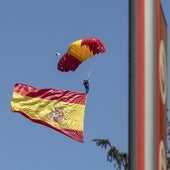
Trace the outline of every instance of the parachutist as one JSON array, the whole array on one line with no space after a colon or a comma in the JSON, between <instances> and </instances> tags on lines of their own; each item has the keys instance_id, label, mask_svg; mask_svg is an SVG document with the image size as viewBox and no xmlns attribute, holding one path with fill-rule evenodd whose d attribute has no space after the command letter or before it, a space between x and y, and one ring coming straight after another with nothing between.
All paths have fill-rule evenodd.
<instances>
[{"instance_id":1,"label":"parachutist","mask_svg":"<svg viewBox=\"0 0 170 170\"><path fill-rule=\"evenodd\" d=\"M84 80L83 82L83 86L84 84L86 95L89 91L89 80Z\"/></svg>"}]
</instances>

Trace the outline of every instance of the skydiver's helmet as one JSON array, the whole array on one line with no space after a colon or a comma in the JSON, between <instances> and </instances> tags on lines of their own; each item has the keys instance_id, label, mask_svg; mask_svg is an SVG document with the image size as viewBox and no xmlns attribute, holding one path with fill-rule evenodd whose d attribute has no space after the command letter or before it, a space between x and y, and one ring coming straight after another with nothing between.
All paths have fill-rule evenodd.
<instances>
[{"instance_id":1,"label":"skydiver's helmet","mask_svg":"<svg viewBox=\"0 0 170 170\"><path fill-rule=\"evenodd\" d=\"M84 80L83 83L83 84L87 86L89 83L89 81L88 80Z\"/></svg>"}]
</instances>

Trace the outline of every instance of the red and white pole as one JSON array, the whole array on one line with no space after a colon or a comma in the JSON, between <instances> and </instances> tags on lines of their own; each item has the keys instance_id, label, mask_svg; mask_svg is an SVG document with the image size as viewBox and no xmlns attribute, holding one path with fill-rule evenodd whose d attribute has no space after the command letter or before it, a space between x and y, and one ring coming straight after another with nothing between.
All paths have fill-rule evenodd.
<instances>
[{"instance_id":1,"label":"red and white pole","mask_svg":"<svg viewBox=\"0 0 170 170\"><path fill-rule=\"evenodd\" d=\"M165 127L166 115L165 111L167 94L166 75L167 77L166 63L167 53L165 48L167 44L166 33L162 34L164 35L163 41L165 41L163 49L162 41L161 32L164 28L162 27L163 21L160 20L162 12L160 2L159 0L129 0L129 170L165 170L160 168L160 149L163 146L166 150L166 141L165 137L166 131ZM162 105L161 93L163 97L164 104ZM163 121L160 121L160 116L161 118L163 113ZM164 134L161 138L160 134ZM163 55L163 58L160 56ZM163 143L159 141L163 141Z\"/></svg>"}]
</instances>

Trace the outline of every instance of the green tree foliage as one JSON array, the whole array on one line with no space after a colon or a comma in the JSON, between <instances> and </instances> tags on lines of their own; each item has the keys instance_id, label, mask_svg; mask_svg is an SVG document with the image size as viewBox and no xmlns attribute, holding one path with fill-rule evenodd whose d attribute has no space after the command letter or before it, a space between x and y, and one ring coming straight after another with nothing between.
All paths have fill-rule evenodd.
<instances>
[{"instance_id":1,"label":"green tree foliage","mask_svg":"<svg viewBox=\"0 0 170 170\"><path fill-rule=\"evenodd\" d=\"M113 162L114 163L114 167L115 167L119 170L121 170L121 166L122 168L123 166L124 170L128 170L128 154L123 152L120 152L116 147L111 145L110 141L107 139L93 139L93 141L97 144L95 145L102 147L100 148L108 149L107 154L107 159L109 162ZM170 122L167 117L167 167L169 170L170 166Z\"/></svg>"},{"instance_id":2,"label":"green tree foliage","mask_svg":"<svg viewBox=\"0 0 170 170\"><path fill-rule=\"evenodd\" d=\"M128 170L128 154L123 152L120 152L116 147L111 145L110 141L107 139L93 139L94 142L96 142L96 145L102 147L100 148L108 149L107 155L107 159L109 162L113 162L114 163L114 167L115 167L119 170L121 170L121 167L124 167L124 170Z\"/></svg>"}]
</instances>

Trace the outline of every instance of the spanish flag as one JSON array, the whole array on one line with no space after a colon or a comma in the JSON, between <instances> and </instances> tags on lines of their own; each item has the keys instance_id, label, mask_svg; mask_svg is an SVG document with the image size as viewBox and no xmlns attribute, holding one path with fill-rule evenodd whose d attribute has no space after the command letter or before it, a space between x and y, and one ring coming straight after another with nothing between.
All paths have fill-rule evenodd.
<instances>
[{"instance_id":1,"label":"spanish flag","mask_svg":"<svg viewBox=\"0 0 170 170\"><path fill-rule=\"evenodd\" d=\"M34 122L39 123L58 131L66 135L71 138L80 142L84 142L83 130L84 126L84 115L85 107L87 96L85 93L81 93L63 90L49 89L37 89L29 85L17 83L14 88L11 103L11 111L20 113L27 118Z\"/></svg>"}]
</instances>

